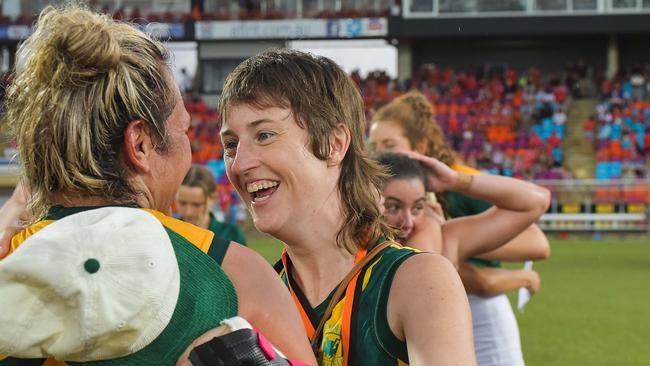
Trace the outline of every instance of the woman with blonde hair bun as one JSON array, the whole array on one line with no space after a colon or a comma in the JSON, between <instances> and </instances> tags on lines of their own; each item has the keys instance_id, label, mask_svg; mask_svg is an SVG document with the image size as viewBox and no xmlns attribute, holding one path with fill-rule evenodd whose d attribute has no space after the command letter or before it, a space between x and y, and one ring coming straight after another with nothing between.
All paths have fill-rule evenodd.
<instances>
[{"instance_id":1,"label":"woman with blonde hair bun","mask_svg":"<svg viewBox=\"0 0 650 366\"><path fill-rule=\"evenodd\" d=\"M222 320L239 315L251 322L289 357L315 363L297 312L275 271L256 252L235 243L230 245L221 266L209 255L216 236L209 231L167 216L177 191L192 162L187 131L191 122L169 68L169 55L164 45L128 24L119 22L76 5L43 9L32 34L19 49L20 67L7 91L6 118L17 140L26 191L32 193L27 205L34 222L13 237L7 256L0 261L0 274L9 273L31 250L61 248L60 255L51 255L42 265L53 271L63 267L74 278L58 283L39 271L39 266L23 267L21 276L0 276L0 354L0 364L63 365L63 360L111 365L173 365L187 361L188 346L206 332L218 327ZM126 297L99 293L100 305L92 306L97 285L77 290L78 283L92 280L110 287L127 285L135 270L128 259L151 255L156 248L173 254L181 282L157 280L143 282ZM146 299L150 289L174 284L181 286L164 293L132 317L119 318L120 314ZM28 294L43 292L48 287L42 308L28 317L29 327L22 321ZM124 265L112 274L123 281L104 282L116 267L102 256L84 259L92 244L108 256L122 250L115 260ZM145 322L141 317L153 306L178 298L175 308ZM145 329L168 314L163 333L151 334ZM74 333L75 325L84 319L108 327L82 326L79 334ZM4 333L6 329L30 329L23 337ZM147 261L145 274L156 269L156 261ZM66 232L57 238L38 233ZM32 322L33 316L42 316L45 322ZM60 320L63 328L48 327ZM162 236L143 236L144 232Z\"/></svg>"}]
</instances>

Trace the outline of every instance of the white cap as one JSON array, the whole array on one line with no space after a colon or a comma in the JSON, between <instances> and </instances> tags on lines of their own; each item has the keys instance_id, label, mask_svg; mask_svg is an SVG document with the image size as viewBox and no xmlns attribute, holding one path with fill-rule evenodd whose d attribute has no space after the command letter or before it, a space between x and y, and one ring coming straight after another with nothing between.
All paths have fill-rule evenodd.
<instances>
[{"instance_id":1,"label":"white cap","mask_svg":"<svg viewBox=\"0 0 650 366\"><path fill-rule=\"evenodd\" d=\"M180 279L176 257L168 235L159 221L152 215L143 210L123 207L106 207L74 214L50 224L30 237L12 254L0 262L0 353L22 358L41 358L52 357L79 362L114 358L134 353L148 345L160 334L170 321L179 295Z\"/></svg>"}]
</instances>

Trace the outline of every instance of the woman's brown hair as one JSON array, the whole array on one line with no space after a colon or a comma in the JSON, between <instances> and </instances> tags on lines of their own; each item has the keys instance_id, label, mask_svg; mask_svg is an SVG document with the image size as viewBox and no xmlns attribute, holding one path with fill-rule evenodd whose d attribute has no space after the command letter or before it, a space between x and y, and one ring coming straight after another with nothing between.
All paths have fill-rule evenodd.
<instances>
[{"instance_id":1,"label":"woman's brown hair","mask_svg":"<svg viewBox=\"0 0 650 366\"><path fill-rule=\"evenodd\" d=\"M238 104L246 104L260 108L279 107L291 109L299 126L306 129L309 134L313 154L319 159L326 160L329 154L329 137L340 123L349 127L351 138L350 145L342 163L338 186L345 217L336 238L337 244L354 253L359 246L365 247L376 242L382 236L390 236L392 230L384 224L378 204L380 195L380 179L386 173L379 165L367 156L364 147L365 118L362 100L356 85L336 63L329 59L294 50L275 49L265 51L241 63L227 78L219 103L222 120L227 119L229 108Z\"/></svg>"},{"instance_id":2,"label":"woman's brown hair","mask_svg":"<svg viewBox=\"0 0 650 366\"><path fill-rule=\"evenodd\" d=\"M203 166L199 165L192 165L192 166L184 178L182 182L182 186L193 187L197 187L202 190L206 200L211 197L216 190L215 180L213 175L209 169Z\"/></svg>"},{"instance_id":3,"label":"woman's brown hair","mask_svg":"<svg viewBox=\"0 0 650 366\"><path fill-rule=\"evenodd\" d=\"M390 121L398 123L403 129L406 137L414 149L418 146L424 146L423 154L437 159L448 165L452 165L455 160L455 154L447 145L444 134L440 128L435 118L435 111L433 106L424 95L416 91L412 91L402 96L397 98L390 103L379 109L373 116L373 123L381 123L385 121Z\"/></svg>"}]
</instances>

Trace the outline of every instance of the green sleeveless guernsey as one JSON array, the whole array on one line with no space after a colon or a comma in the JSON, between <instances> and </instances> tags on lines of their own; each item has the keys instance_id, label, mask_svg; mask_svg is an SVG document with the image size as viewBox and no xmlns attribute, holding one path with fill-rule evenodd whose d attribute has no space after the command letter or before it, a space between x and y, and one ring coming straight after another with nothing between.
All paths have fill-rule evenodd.
<instances>
[{"instance_id":1,"label":"green sleeveless guernsey","mask_svg":"<svg viewBox=\"0 0 650 366\"><path fill-rule=\"evenodd\" d=\"M407 365L408 357L406 343L397 339L390 329L387 317L387 303L393 278L399 266L408 258L418 253L417 250L394 244L383 250L359 272L356 282L350 320L349 349L344 349L341 331L344 317L343 310L345 302L351 300L343 297L334 309L322 332L318 358L319 364L323 366L336 366L343 365L343 358L348 357L347 365L370 365L374 366ZM303 318L304 322L308 321L313 329L317 327L327 308L335 290L320 304L313 309L292 276L286 274L292 271L291 260L286 256L286 269L281 259L275 267L284 282L294 293L294 299L300 303L308 320Z\"/></svg>"}]
</instances>

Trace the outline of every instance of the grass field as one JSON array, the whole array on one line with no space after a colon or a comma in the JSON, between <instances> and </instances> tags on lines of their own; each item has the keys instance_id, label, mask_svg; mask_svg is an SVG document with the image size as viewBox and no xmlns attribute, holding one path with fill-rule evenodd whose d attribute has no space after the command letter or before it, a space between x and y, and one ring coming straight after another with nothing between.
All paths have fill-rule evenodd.
<instances>
[{"instance_id":1,"label":"grass field","mask_svg":"<svg viewBox=\"0 0 650 366\"><path fill-rule=\"evenodd\" d=\"M542 279L542 289L527 306L524 314L517 313L525 358L528 366L601 365L650 365L650 264L650 240L636 239L608 239L597 241L572 239L572 240L552 240L552 255L550 260L534 264ZM250 240L250 245L271 262L278 260L281 246L277 241L263 236Z\"/></svg>"}]
</instances>

